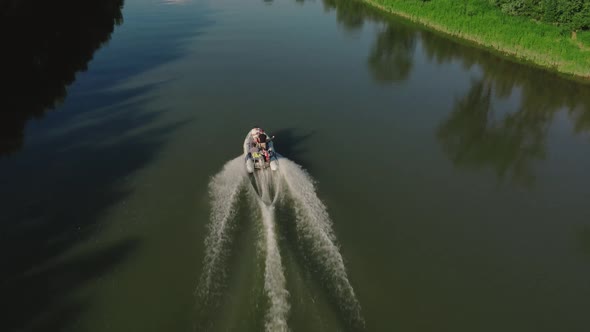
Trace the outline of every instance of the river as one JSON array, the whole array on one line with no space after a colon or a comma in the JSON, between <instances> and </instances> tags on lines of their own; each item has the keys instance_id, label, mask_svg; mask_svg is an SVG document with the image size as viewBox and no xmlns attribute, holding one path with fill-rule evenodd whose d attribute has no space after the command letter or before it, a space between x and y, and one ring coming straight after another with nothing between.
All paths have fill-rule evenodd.
<instances>
[{"instance_id":1,"label":"river","mask_svg":"<svg viewBox=\"0 0 590 332\"><path fill-rule=\"evenodd\" d=\"M0 286L3 331L330 331L587 331L590 321L590 153L590 87L448 38L349 0L184 0L91 0L5 6L2 23L3 49L0 59L4 81L0 111L0 223L2 275ZM255 125L272 133L277 151L284 157L271 183L260 176L257 183L273 187L269 200L260 200L239 159L245 134Z\"/></svg>"}]
</instances>

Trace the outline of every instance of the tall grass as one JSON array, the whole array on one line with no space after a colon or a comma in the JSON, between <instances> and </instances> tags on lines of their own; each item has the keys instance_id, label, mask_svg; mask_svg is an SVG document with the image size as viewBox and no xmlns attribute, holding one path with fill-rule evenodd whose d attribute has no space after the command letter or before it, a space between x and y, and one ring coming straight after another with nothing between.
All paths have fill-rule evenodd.
<instances>
[{"instance_id":1,"label":"tall grass","mask_svg":"<svg viewBox=\"0 0 590 332\"><path fill-rule=\"evenodd\" d=\"M576 40L572 39L569 33L564 33L562 28L549 24L537 22L524 17L510 16L502 12L486 0L434 0L430 1L414 0L362 0L379 8L407 18L448 34L469 40L475 43L498 50L503 53L567 74L590 80L590 31L583 31L578 33Z\"/></svg>"}]
</instances>

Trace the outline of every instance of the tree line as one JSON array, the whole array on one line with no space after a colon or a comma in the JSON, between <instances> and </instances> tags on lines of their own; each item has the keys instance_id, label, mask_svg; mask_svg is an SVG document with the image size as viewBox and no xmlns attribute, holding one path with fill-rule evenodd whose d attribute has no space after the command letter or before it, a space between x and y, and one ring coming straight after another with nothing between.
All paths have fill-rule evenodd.
<instances>
[{"instance_id":1,"label":"tree line","mask_svg":"<svg viewBox=\"0 0 590 332\"><path fill-rule=\"evenodd\" d=\"M497 6L505 13L516 16L523 16L532 18L539 21L557 25L563 28L563 32L574 32L573 36L575 37L575 32L582 30L590 30L590 0L489 0L493 5Z\"/></svg>"}]
</instances>

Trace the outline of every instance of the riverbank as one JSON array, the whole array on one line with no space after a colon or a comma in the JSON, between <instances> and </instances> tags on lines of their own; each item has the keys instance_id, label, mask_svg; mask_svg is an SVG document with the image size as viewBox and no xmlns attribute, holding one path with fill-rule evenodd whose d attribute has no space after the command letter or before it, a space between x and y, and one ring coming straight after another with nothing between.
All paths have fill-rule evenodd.
<instances>
[{"instance_id":1,"label":"riverbank","mask_svg":"<svg viewBox=\"0 0 590 332\"><path fill-rule=\"evenodd\" d=\"M469 2L458 2L451 0L441 0L425 2L417 0L412 1L404 0L361 0L368 4L382 10L408 19L449 35L470 41L478 45L494 49L502 54L515 57L522 61L530 62L541 67L545 68L586 81L590 81L590 31L578 32L575 39L565 35L559 27L547 24L535 22L526 18L506 15L484 0L476 0Z\"/></svg>"}]
</instances>

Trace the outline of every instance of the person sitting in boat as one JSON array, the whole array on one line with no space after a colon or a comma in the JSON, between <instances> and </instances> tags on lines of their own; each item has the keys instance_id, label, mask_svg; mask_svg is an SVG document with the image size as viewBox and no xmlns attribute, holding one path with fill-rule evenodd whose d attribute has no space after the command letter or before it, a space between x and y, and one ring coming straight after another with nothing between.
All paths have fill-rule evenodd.
<instances>
[{"instance_id":1,"label":"person sitting in boat","mask_svg":"<svg viewBox=\"0 0 590 332\"><path fill-rule=\"evenodd\" d=\"M263 129L256 127L251 130L247 136L244 143L244 152L245 154L248 172L252 173L253 167L249 166L248 165L252 165L253 155L263 154L265 162L269 163L272 170L278 169L278 163L272 140L273 137L269 137Z\"/></svg>"},{"instance_id":2,"label":"person sitting in boat","mask_svg":"<svg viewBox=\"0 0 590 332\"><path fill-rule=\"evenodd\" d=\"M255 139L257 147L260 149L267 150L267 143L268 139L267 135L263 132L262 132Z\"/></svg>"},{"instance_id":3,"label":"person sitting in boat","mask_svg":"<svg viewBox=\"0 0 590 332\"><path fill-rule=\"evenodd\" d=\"M272 143L268 136L264 130L260 128L253 128L250 133L251 139L251 143L252 147L255 147L259 149L266 150L270 152L272 152L273 148Z\"/></svg>"}]
</instances>

